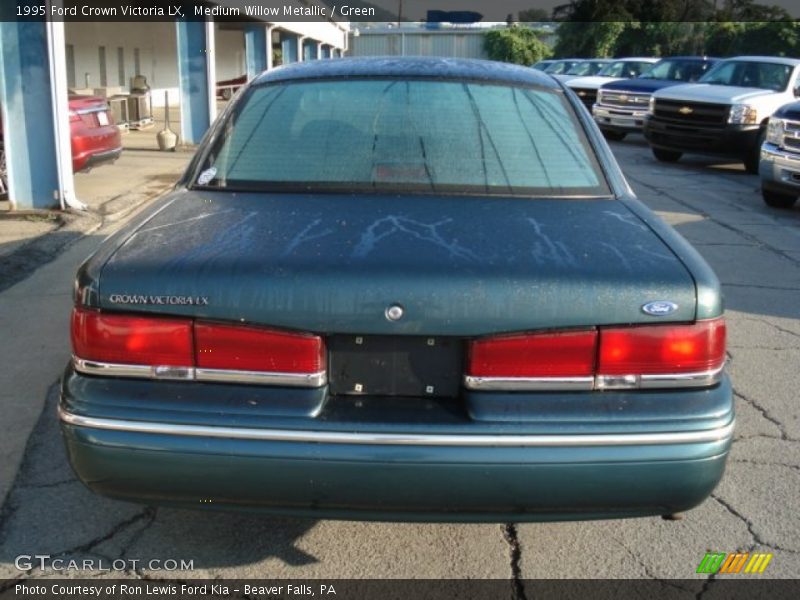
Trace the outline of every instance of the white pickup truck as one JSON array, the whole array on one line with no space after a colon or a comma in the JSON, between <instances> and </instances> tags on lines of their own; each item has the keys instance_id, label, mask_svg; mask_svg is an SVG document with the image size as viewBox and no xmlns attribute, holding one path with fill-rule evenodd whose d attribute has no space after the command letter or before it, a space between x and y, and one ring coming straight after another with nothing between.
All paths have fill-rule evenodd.
<instances>
[{"instance_id":1,"label":"white pickup truck","mask_svg":"<svg viewBox=\"0 0 800 600\"><path fill-rule=\"evenodd\" d=\"M638 77L651 68L659 60L655 58L627 58L623 59L615 59L593 76L579 77L565 81L566 85L574 91L587 108L590 114L596 101L599 88L604 84L622 79L630 79Z\"/></svg>"},{"instance_id":2,"label":"white pickup truck","mask_svg":"<svg viewBox=\"0 0 800 600\"><path fill-rule=\"evenodd\" d=\"M675 162L686 152L735 157L743 161L748 172L758 173L760 149L765 138L768 119L780 107L796 99L800 92L800 60L780 57L736 57L719 62L696 83L676 86L660 90L653 94L644 126L644 133L656 158L661 161Z\"/></svg>"}]
</instances>

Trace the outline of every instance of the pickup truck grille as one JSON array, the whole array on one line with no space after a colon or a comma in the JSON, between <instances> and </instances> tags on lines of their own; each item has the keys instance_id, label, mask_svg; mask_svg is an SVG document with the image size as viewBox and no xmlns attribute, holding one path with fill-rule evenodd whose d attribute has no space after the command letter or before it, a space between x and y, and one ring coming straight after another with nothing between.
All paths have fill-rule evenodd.
<instances>
[{"instance_id":1,"label":"pickup truck grille","mask_svg":"<svg viewBox=\"0 0 800 600\"><path fill-rule=\"evenodd\" d=\"M596 101L597 95L597 89L577 88L572 89L578 96L583 103L588 109L589 109L590 113L593 106Z\"/></svg>"},{"instance_id":2,"label":"pickup truck grille","mask_svg":"<svg viewBox=\"0 0 800 600\"><path fill-rule=\"evenodd\" d=\"M784 134L782 140L781 146L788 151L793 152L800 153L800 122L796 121L784 121Z\"/></svg>"},{"instance_id":3,"label":"pickup truck grille","mask_svg":"<svg viewBox=\"0 0 800 600\"><path fill-rule=\"evenodd\" d=\"M660 99L655 100L654 117L662 121L681 125L715 127L723 128L727 123L730 111L730 105L680 101Z\"/></svg>"},{"instance_id":4,"label":"pickup truck grille","mask_svg":"<svg viewBox=\"0 0 800 600\"><path fill-rule=\"evenodd\" d=\"M650 94L644 93L635 93L620 91L607 91L603 90L599 97L599 102L605 106L642 110L646 110L648 106Z\"/></svg>"}]
</instances>

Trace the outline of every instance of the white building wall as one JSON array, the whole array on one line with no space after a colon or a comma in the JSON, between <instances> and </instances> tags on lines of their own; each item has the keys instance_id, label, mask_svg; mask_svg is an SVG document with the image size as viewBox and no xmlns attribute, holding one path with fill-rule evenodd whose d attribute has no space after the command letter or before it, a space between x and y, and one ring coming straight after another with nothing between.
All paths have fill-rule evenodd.
<instances>
[{"instance_id":1,"label":"white building wall","mask_svg":"<svg viewBox=\"0 0 800 600\"><path fill-rule=\"evenodd\" d=\"M177 56L175 23L170 22L108 23L98 22L76 22L65 24L66 45L72 46L73 68L67 63L68 77L74 69L74 81L72 87L80 93L99 93L101 86L100 46L105 47L106 79L107 95L129 92L131 79L135 74L135 53L138 48L140 73L145 76L151 89L153 106L164 106L165 92L169 93L169 104L175 106L179 104ZM218 82L246 74L244 31L226 23L222 29L218 22L215 29L216 45L216 74ZM305 22L277 24L282 28L334 45L339 48L346 47L348 24ZM124 81L120 87L118 52L123 47Z\"/></svg>"},{"instance_id":2,"label":"white building wall","mask_svg":"<svg viewBox=\"0 0 800 600\"><path fill-rule=\"evenodd\" d=\"M86 79L88 74L89 88L101 88L99 46L105 46L107 86L119 86L118 70L118 48L123 47L125 70L125 83L122 87L123 92L129 91L130 81L135 74L135 50L139 51L140 74L146 77L151 90L155 107L163 105L165 89L170 95L170 104L178 104L178 80L175 24L165 22L127 23L75 22L66 24L66 43L73 46L75 86L80 92L86 88Z\"/></svg>"}]
</instances>

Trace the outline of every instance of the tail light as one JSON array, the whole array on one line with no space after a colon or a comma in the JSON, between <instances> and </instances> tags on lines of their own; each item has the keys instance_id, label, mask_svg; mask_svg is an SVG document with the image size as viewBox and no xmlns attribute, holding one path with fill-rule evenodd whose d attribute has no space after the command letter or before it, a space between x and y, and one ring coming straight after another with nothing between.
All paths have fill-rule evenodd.
<instances>
[{"instance_id":1,"label":"tail light","mask_svg":"<svg viewBox=\"0 0 800 600\"><path fill-rule=\"evenodd\" d=\"M598 372L606 375L687 373L705 371L721 367L725 359L725 342L726 328L723 319L715 319L688 325L649 326L601 329L600 337Z\"/></svg>"},{"instance_id":2,"label":"tail light","mask_svg":"<svg viewBox=\"0 0 800 600\"><path fill-rule=\"evenodd\" d=\"M687 324L670 324L649 326L603 327L590 331L534 334L483 339L470 342L465 384L472 389L532 390L623 389L673 387L702 387L718 382L725 359L725 324L722 318Z\"/></svg>"},{"instance_id":3,"label":"tail light","mask_svg":"<svg viewBox=\"0 0 800 600\"><path fill-rule=\"evenodd\" d=\"M291 333L246 326L196 322L188 318L167 318L110 314L76 307L73 311L71 328L74 362L78 369L84 372L123 376L234 382L319 387L326 382L324 342L321 337L307 334Z\"/></svg>"},{"instance_id":4,"label":"tail light","mask_svg":"<svg viewBox=\"0 0 800 600\"><path fill-rule=\"evenodd\" d=\"M325 369L324 344L319 336L288 333L252 327L195 323L196 364L198 368L264 372L299 373L317 373Z\"/></svg>"},{"instance_id":5,"label":"tail light","mask_svg":"<svg viewBox=\"0 0 800 600\"><path fill-rule=\"evenodd\" d=\"M476 341L470 344L467 375L489 377L518 378L581 376L592 376L594 372L597 334L595 330L576 332L567 332L548 334L510 336Z\"/></svg>"},{"instance_id":6,"label":"tail light","mask_svg":"<svg viewBox=\"0 0 800 600\"><path fill-rule=\"evenodd\" d=\"M178 319L154 318L135 316L108 314L76 308L72 315L71 332L74 354L82 359L105 363L116 363L134 365L192 367L194 359L191 321Z\"/></svg>"}]
</instances>

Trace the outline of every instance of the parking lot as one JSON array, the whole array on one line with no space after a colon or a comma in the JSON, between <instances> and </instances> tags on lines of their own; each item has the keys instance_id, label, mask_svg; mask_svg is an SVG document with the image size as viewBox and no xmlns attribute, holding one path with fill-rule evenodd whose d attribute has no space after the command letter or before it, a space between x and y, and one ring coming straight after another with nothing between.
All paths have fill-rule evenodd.
<instances>
[{"instance_id":1,"label":"parking lot","mask_svg":"<svg viewBox=\"0 0 800 600\"><path fill-rule=\"evenodd\" d=\"M775 554L763 577L795 577L800 570L800 515L797 510L800 476L800 328L800 207L782 212L766 207L760 198L758 177L745 174L741 166L691 156L672 166L655 162L640 135L612 146L638 197L693 243L714 268L724 285L729 333L729 367L736 395L737 421L736 439L724 480L707 502L675 522L654 518L620 521L526 524L420 524L326 521L136 506L94 496L75 479L66 461L55 415L58 372L44 364L35 377L49 388L43 411L29 439L22 465L0 513L0 578L41 577L48 572L18 570L13 563L19 554L45 554L71 559L127 560L131 566L123 575L131 577L238 578L638 578L673 580L690 595L715 588L694 572L706 552L763 551ZM30 290L43 286L63 292L58 304L68 305L68 290L76 263L99 243L100 234L77 243L57 260L0 295L2 306L30 301ZM143 566L153 559L193 560L192 571L155 571ZM66 326L53 351L65 365L69 354ZM18 383L15 394L30 394L30 388ZM88 576L86 572L66 571L60 576ZM38 407L44 399L36 397L29 402ZM99 572L104 577L120 574Z\"/></svg>"}]
</instances>

